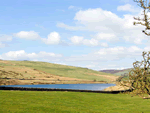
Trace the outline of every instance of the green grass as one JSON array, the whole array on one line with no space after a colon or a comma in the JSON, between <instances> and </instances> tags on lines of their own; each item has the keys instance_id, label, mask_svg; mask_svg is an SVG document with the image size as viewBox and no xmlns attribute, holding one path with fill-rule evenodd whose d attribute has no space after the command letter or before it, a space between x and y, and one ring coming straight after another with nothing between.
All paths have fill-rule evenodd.
<instances>
[{"instance_id":1,"label":"green grass","mask_svg":"<svg viewBox=\"0 0 150 113\"><path fill-rule=\"evenodd\" d=\"M143 113L149 113L150 100L145 100L140 98L136 96L134 97L129 96L131 95L123 94L107 94L95 93L75 92L54 92L26 91L6 91L0 90L0 113Z\"/></svg>"},{"instance_id":2,"label":"green grass","mask_svg":"<svg viewBox=\"0 0 150 113\"><path fill-rule=\"evenodd\" d=\"M108 75L115 76L115 75L102 72L95 71L90 69L78 67L70 66L63 65L50 63L45 62L41 62L27 61L8 61L12 63L12 64L16 64L16 66L24 66L29 67L33 69L36 69L47 72L47 73L51 73L52 74L61 76L66 77L75 78L89 80L93 80L95 79L97 81L109 81L108 79L103 77L97 76L91 74L87 74L87 73L91 73L104 75ZM8 66L11 64L4 64ZM1 63L1 65L5 65L3 64Z\"/></svg>"}]
</instances>

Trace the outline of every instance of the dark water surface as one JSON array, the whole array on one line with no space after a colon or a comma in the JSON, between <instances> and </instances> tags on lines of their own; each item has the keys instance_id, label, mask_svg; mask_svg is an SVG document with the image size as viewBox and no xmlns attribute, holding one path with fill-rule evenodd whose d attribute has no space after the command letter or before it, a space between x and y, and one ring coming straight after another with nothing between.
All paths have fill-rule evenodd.
<instances>
[{"instance_id":1,"label":"dark water surface","mask_svg":"<svg viewBox=\"0 0 150 113\"><path fill-rule=\"evenodd\" d=\"M32 88L49 88L64 89L72 89L87 90L103 90L108 87L117 85L115 84L39 84L37 85L6 85L0 86L1 87L5 86L6 87L17 87Z\"/></svg>"}]
</instances>

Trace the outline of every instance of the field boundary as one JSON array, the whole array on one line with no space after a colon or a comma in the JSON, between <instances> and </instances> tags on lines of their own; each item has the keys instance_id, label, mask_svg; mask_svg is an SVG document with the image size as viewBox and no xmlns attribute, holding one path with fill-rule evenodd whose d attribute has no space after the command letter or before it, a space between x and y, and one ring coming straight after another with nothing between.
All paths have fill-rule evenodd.
<instances>
[{"instance_id":1,"label":"field boundary","mask_svg":"<svg viewBox=\"0 0 150 113\"><path fill-rule=\"evenodd\" d=\"M79 92L86 92L101 93L116 94L128 91L131 92L131 90L130 89L126 90L114 91L106 91L100 90L102 91L96 90L84 90L70 89L64 89L50 88L33 88L19 87L8 87L0 86L0 90L13 90L28 91L64 91Z\"/></svg>"}]
</instances>

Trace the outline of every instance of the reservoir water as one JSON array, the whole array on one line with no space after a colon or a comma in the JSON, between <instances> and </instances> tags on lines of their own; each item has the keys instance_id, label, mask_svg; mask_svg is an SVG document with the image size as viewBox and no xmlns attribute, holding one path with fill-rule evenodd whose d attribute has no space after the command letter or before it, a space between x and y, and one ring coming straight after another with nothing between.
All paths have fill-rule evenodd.
<instances>
[{"instance_id":1,"label":"reservoir water","mask_svg":"<svg viewBox=\"0 0 150 113\"><path fill-rule=\"evenodd\" d=\"M0 86L1 87L5 87L3 86L8 87L17 87L32 88L48 88L63 89L70 89L85 90L91 90L95 91L96 90L100 90L100 91L105 89L106 88L111 86L115 86L117 84L39 84L37 85L6 85Z\"/></svg>"}]
</instances>

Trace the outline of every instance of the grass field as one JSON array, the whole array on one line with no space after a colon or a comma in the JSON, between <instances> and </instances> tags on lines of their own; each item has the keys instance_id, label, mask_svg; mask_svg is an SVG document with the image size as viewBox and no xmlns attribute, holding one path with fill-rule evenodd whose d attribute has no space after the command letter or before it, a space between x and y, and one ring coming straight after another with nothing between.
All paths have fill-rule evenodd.
<instances>
[{"instance_id":1,"label":"grass field","mask_svg":"<svg viewBox=\"0 0 150 113\"><path fill-rule=\"evenodd\" d=\"M32 91L6 91L0 90L0 113L148 113L150 112L149 108L150 104L150 100L145 100L140 98L136 96L132 97L130 95L126 94L107 94L95 93L75 92L44 92L36 91L38 92Z\"/></svg>"}]
</instances>

